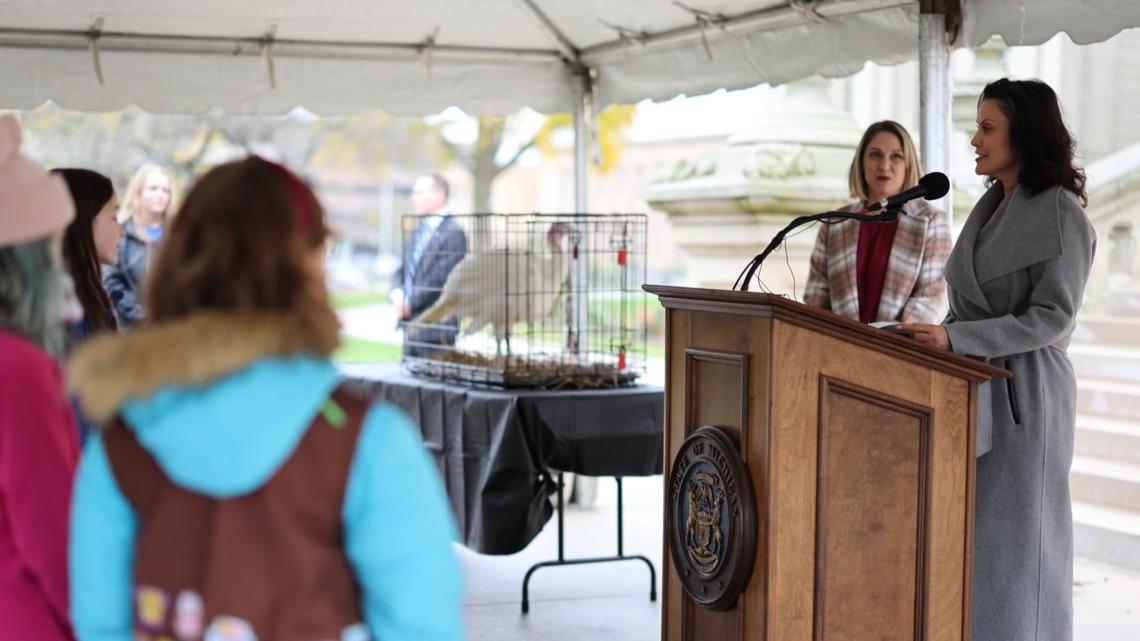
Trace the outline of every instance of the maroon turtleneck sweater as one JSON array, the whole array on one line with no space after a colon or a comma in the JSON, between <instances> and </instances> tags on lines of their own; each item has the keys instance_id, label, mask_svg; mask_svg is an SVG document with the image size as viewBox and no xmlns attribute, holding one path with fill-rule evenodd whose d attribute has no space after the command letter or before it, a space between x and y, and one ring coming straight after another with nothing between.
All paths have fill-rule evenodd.
<instances>
[{"instance_id":1,"label":"maroon turtleneck sweater","mask_svg":"<svg viewBox=\"0 0 1140 641\"><path fill-rule=\"evenodd\" d=\"M861 222L856 259L856 273L860 321L866 323L874 322L877 317L878 309L888 268L890 254L898 224L897 220L889 222Z\"/></svg>"}]
</instances>

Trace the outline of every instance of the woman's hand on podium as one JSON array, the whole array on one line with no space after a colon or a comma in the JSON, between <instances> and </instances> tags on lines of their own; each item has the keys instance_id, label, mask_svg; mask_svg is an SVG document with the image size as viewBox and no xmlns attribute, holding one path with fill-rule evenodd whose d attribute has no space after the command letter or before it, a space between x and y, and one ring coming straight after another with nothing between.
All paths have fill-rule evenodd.
<instances>
[{"instance_id":1,"label":"woman's hand on podium","mask_svg":"<svg viewBox=\"0 0 1140 641\"><path fill-rule=\"evenodd\" d=\"M898 326L901 329L913 332L913 339L921 343L940 349L951 351L951 346L946 328L942 325L925 324L917 323L904 323Z\"/></svg>"}]
</instances>

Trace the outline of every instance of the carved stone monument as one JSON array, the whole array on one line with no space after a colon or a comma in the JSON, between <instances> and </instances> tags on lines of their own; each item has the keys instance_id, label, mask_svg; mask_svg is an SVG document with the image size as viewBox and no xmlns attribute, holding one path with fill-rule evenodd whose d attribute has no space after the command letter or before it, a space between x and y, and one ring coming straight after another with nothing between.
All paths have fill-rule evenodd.
<instances>
[{"instance_id":1,"label":"carved stone monument","mask_svg":"<svg viewBox=\"0 0 1140 641\"><path fill-rule=\"evenodd\" d=\"M786 85L786 96L759 106L754 127L731 137L726 147L699 158L677 162L642 191L650 205L667 213L689 262L689 276L694 285L716 288L729 288L747 261L760 252L775 233L798 215L833 209L849 201L847 173L862 131L848 113L831 102L827 95L827 82L817 77ZM767 289L780 294L802 296L815 227L787 239L787 254L782 250L771 256L759 275ZM754 282L752 290L763 289Z\"/></svg>"}]
</instances>

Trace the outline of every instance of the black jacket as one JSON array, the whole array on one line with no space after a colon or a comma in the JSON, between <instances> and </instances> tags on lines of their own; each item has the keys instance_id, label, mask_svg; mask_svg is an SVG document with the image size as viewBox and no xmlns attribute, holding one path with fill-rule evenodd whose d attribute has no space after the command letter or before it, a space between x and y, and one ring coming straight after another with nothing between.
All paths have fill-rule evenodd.
<instances>
[{"instance_id":1,"label":"black jacket","mask_svg":"<svg viewBox=\"0 0 1140 641\"><path fill-rule=\"evenodd\" d=\"M134 221L130 220L123 225L126 232L115 265L105 268L103 273L104 285L115 306L115 311L122 329L127 329L144 319L144 313L142 303L142 288L148 261L148 244L139 234Z\"/></svg>"}]
</instances>

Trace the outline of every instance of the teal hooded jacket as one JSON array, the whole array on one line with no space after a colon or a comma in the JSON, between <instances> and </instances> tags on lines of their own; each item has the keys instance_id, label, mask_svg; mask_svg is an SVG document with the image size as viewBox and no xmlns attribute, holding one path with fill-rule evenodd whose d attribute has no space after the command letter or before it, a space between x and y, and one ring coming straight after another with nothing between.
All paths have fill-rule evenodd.
<instances>
[{"instance_id":1,"label":"teal hooded jacket","mask_svg":"<svg viewBox=\"0 0 1140 641\"><path fill-rule=\"evenodd\" d=\"M424 448L418 430L398 409L382 403L369 408L352 462L342 513L346 536L345 551L362 590L362 610L373 639L385 641L459 641L465 637L462 616L462 577L453 547L457 533L439 474ZM329 360L310 357L268 357L205 386L166 386L150 396L127 401L119 412L142 446L154 456L172 482L195 493L222 499L248 494L266 483L292 454L313 419L341 380L338 372ZM93 436L85 446L75 487L71 518L70 557L71 616L79 641L130 641L133 637L133 557L138 518L115 482L101 438Z\"/></svg>"}]
</instances>

